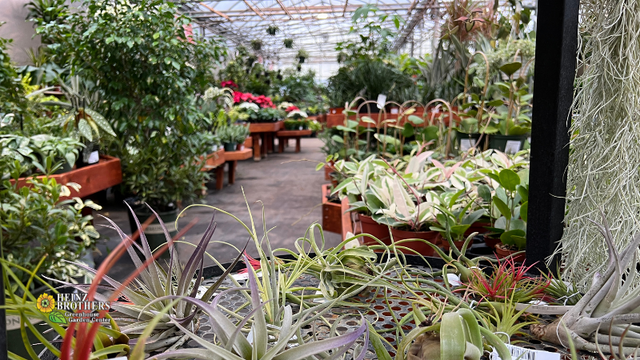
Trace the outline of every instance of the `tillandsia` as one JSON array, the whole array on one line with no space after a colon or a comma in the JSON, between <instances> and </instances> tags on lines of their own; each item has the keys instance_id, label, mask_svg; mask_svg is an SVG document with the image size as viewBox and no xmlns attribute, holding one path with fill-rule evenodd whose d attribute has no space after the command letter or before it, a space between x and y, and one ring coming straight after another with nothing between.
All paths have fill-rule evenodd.
<instances>
[{"instance_id":1,"label":"tillandsia","mask_svg":"<svg viewBox=\"0 0 640 360\"><path fill-rule=\"evenodd\" d=\"M595 352L599 347L612 354L616 346L626 354L634 353L640 344L640 327L634 324L640 322L640 287L634 287L638 280L637 268L638 262L637 250L640 243L640 232L636 235L622 251L618 252L615 247L614 238L608 224L604 213L602 213L602 224L596 224L598 229L602 234L608 247L608 263L604 272L595 275L591 286L581 299L561 318L548 325L537 325L531 326L531 333L541 339L568 347L569 339L574 343L577 349ZM568 330L563 332L563 326ZM612 345L602 345L608 343Z\"/></svg>"},{"instance_id":2,"label":"tillandsia","mask_svg":"<svg viewBox=\"0 0 640 360\"><path fill-rule=\"evenodd\" d=\"M356 287L368 285L364 290L369 290L374 287L397 288L397 286L384 279L384 275L394 270L398 262L397 258L388 256L386 262L378 265L378 255L373 251L374 247L362 246L347 248L345 246L359 237L354 236L349 237L333 248L325 249L325 241L321 226L314 223L308 230L305 236L297 240L295 246L298 253L285 249L275 250L287 252L295 258L284 265L291 268L303 267L305 272L319 279L319 290L326 299L336 299L351 291ZM318 229L321 241L318 246L314 232ZM380 245L386 248L385 253L390 255L390 250L386 246ZM304 250L308 247L309 251Z\"/></svg>"},{"instance_id":3,"label":"tillandsia","mask_svg":"<svg viewBox=\"0 0 640 360\"><path fill-rule=\"evenodd\" d=\"M133 338L141 336L155 318L170 302L168 300L157 302L158 298L169 296L189 297L196 298L202 279L201 275L203 270L205 251L215 231L216 227L213 216L209 225L186 263L181 263L171 236L166 233L169 256L167 270L157 261L152 262L129 284L123 284L106 275L102 278L106 284L105 289L112 293L122 288L120 297L126 298L126 302L114 302L111 308L115 311L111 314L120 326L121 332ZM199 324L198 308L188 302L174 303L155 324L151 333L146 340L145 351L149 353L160 352L178 347L189 339L171 320L175 320L183 327L197 331ZM137 268L142 268L143 262L136 251L140 251L146 259L152 259L154 256L143 231L140 236L141 247L135 243L127 248L128 254ZM241 258L242 251L234 262L213 285L208 288L201 298L205 302L209 301L222 282ZM117 231L124 243L131 240L114 222L107 218L113 229ZM78 265L95 276L98 270L79 264ZM108 301L108 296L96 293L95 298L100 301ZM138 227L143 228L133 211L132 215ZM82 291L87 291L88 286L72 285ZM165 225L158 216L161 227L165 230ZM149 209L157 216L154 210Z\"/></svg>"}]
</instances>

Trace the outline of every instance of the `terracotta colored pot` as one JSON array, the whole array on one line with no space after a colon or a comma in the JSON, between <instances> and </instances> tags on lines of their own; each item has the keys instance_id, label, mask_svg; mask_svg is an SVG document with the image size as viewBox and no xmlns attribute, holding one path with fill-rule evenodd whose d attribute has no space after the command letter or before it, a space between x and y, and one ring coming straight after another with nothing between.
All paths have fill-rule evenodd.
<instances>
[{"instance_id":1,"label":"terracotta colored pot","mask_svg":"<svg viewBox=\"0 0 640 360\"><path fill-rule=\"evenodd\" d=\"M418 232L401 230L396 228L392 228L391 232L395 242L406 239L422 239L434 244L439 245L441 237L438 231L424 231ZM415 250L424 256L434 256L435 252L433 248L422 241L408 241L399 245ZM416 254L407 250L406 250L401 251L408 254Z\"/></svg>"},{"instance_id":2,"label":"terracotta colored pot","mask_svg":"<svg viewBox=\"0 0 640 360\"><path fill-rule=\"evenodd\" d=\"M243 150L245 146L244 143L240 143L242 144L237 144L237 148L236 146L237 151L239 151Z\"/></svg>"},{"instance_id":3,"label":"terracotta colored pot","mask_svg":"<svg viewBox=\"0 0 640 360\"><path fill-rule=\"evenodd\" d=\"M518 252L516 251L504 249L500 246L501 242L499 244L495 246L495 250L496 256L500 259L504 258L512 254ZM524 262L525 258L525 255L526 254L522 253L518 255L513 257L514 261L519 262Z\"/></svg>"},{"instance_id":4,"label":"terracotta colored pot","mask_svg":"<svg viewBox=\"0 0 640 360\"><path fill-rule=\"evenodd\" d=\"M492 248L492 249L496 247L496 245L500 243L500 239L498 238L493 238L486 235L483 236L484 240L484 241L487 247Z\"/></svg>"},{"instance_id":5,"label":"terracotta colored pot","mask_svg":"<svg viewBox=\"0 0 640 360\"><path fill-rule=\"evenodd\" d=\"M330 174L335 170L333 161L329 162L331 163L325 164L324 168L325 176L325 180L331 180Z\"/></svg>"},{"instance_id":6,"label":"terracotta colored pot","mask_svg":"<svg viewBox=\"0 0 640 360\"><path fill-rule=\"evenodd\" d=\"M447 253L450 249L450 246L448 241L445 238L441 237L441 246ZM454 241L454 245L456 246L458 250L460 250L464 244L464 241ZM471 243L469 246L470 247Z\"/></svg>"},{"instance_id":7,"label":"terracotta colored pot","mask_svg":"<svg viewBox=\"0 0 640 360\"><path fill-rule=\"evenodd\" d=\"M492 223L488 222L477 222L473 224L472 224L464 234L465 238L476 231L478 234L482 234L487 232L488 230L484 227L490 227Z\"/></svg>"},{"instance_id":8,"label":"terracotta colored pot","mask_svg":"<svg viewBox=\"0 0 640 360\"><path fill-rule=\"evenodd\" d=\"M387 226L378 223L370 216L358 213L358 215L362 228L362 232L373 236L380 240L386 244L391 244L389 231ZM364 245L375 245L380 244L369 237L363 237Z\"/></svg>"}]
</instances>

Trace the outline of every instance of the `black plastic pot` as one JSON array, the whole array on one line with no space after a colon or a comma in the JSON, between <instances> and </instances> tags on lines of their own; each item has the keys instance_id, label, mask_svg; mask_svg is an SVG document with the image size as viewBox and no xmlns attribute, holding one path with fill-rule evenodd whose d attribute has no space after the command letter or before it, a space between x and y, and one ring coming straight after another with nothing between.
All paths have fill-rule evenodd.
<instances>
[{"instance_id":1,"label":"black plastic pot","mask_svg":"<svg viewBox=\"0 0 640 360\"><path fill-rule=\"evenodd\" d=\"M469 148L475 146L478 150L483 151L488 145L489 139L488 141L489 135L477 133L471 134L456 132L456 142L459 149L465 151Z\"/></svg>"},{"instance_id":2,"label":"black plastic pot","mask_svg":"<svg viewBox=\"0 0 640 360\"><path fill-rule=\"evenodd\" d=\"M508 153L512 154L524 149L525 143L529 135L491 135L489 139L489 148Z\"/></svg>"},{"instance_id":3,"label":"black plastic pot","mask_svg":"<svg viewBox=\"0 0 640 360\"><path fill-rule=\"evenodd\" d=\"M225 151L229 152L234 151L236 150L237 144L235 143L224 143L224 147Z\"/></svg>"},{"instance_id":4,"label":"black plastic pot","mask_svg":"<svg viewBox=\"0 0 640 360\"><path fill-rule=\"evenodd\" d=\"M132 208L140 223L143 224L149 217L153 216L154 220L147 227L144 232L146 238L152 251L167 242L163 229L155 216L145 204L139 204L134 198L124 199ZM165 225L171 237L175 236L177 234L177 230L175 226L175 220L177 219L179 212L179 208L174 208L176 209L163 212L158 212L159 217ZM128 213L131 231L132 235L138 228L131 213L129 211ZM162 256L169 255L166 252Z\"/></svg>"},{"instance_id":5,"label":"black plastic pot","mask_svg":"<svg viewBox=\"0 0 640 360\"><path fill-rule=\"evenodd\" d=\"M99 159L100 146L97 144L89 143L86 148L81 151L78 158L76 162L76 168L80 168L98 163Z\"/></svg>"}]
</instances>

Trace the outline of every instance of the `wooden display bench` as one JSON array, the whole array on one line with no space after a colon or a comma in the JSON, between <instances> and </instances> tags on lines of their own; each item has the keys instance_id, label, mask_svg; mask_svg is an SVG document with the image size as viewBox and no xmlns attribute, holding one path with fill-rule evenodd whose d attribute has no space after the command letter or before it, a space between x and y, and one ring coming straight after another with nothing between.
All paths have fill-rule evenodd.
<instances>
[{"instance_id":1,"label":"wooden display bench","mask_svg":"<svg viewBox=\"0 0 640 360\"><path fill-rule=\"evenodd\" d=\"M225 163L225 151L223 148L207 155L206 159L203 158L204 162L203 167L202 165L201 171L208 171L218 167Z\"/></svg>"},{"instance_id":2,"label":"wooden display bench","mask_svg":"<svg viewBox=\"0 0 640 360\"><path fill-rule=\"evenodd\" d=\"M322 226L324 231L334 232L342 235L343 240L347 238L347 232L353 232L352 228L350 216L351 213L346 211L349 209L349 204L347 198L342 199L340 204L333 203L328 201L327 197L330 193L330 184L322 185Z\"/></svg>"},{"instance_id":3,"label":"wooden display bench","mask_svg":"<svg viewBox=\"0 0 640 360\"><path fill-rule=\"evenodd\" d=\"M255 161L259 161L267 156L267 153L272 153L274 146L274 134L283 128L284 122L279 120L278 122L264 123L251 123L249 127L253 142L253 156Z\"/></svg>"},{"instance_id":4,"label":"wooden display bench","mask_svg":"<svg viewBox=\"0 0 640 360\"><path fill-rule=\"evenodd\" d=\"M238 160L245 160L251 158L253 152L251 148L245 148L237 151L225 152L224 155L225 162L229 164L228 171L228 182L230 185L235 183L235 174ZM224 174L224 166L218 166L216 169L216 189L220 190L223 188Z\"/></svg>"},{"instance_id":5,"label":"wooden display bench","mask_svg":"<svg viewBox=\"0 0 640 360\"><path fill-rule=\"evenodd\" d=\"M283 153L286 144L290 138L295 138L296 144L295 153L299 153L301 149L300 142L301 136L307 136L311 135L312 131L310 130L282 130L275 133L279 140L279 153Z\"/></svg>"},{"instance_id":6,"label":"wooden display bench","mask_svg":"<svg viewBox=\"0 0 640 360\"><path fill-rule=\"evenodd\" d=\"M85 198L100 191L105 190L122 182L122 176L121 163L120 159L106 155L101 155L98 163L75 169L65 173L52 175L48 177L55 179L58 184L77 183L82 187L77 191L71 187L69 187L71 195L67 197L60 197L60 201L66 200L75 197ZM32 185L27 181L33 177L18 178L18 188ZM36 178L41 179L47 176L37 176Z\"/></svg>"}]
</instances>

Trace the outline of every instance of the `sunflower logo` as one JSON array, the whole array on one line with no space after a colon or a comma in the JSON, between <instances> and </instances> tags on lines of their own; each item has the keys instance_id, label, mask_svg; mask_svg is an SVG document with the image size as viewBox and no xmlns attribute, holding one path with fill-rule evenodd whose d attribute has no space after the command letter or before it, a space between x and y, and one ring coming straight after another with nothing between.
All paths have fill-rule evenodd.
<instances>
[{"instance_id":1,"label":"sunflower logo","mask_svg":"<svg viewBox=\"0 0 640 360\"><path fill-rule=\"evenodd\" d=\"M36 301L36 305L39 311L43 312L44 313L48 313L52 312L55 308L56 303L53 297L45 293L44 293L40 295Z\"/></svg>"}]
</instances>

